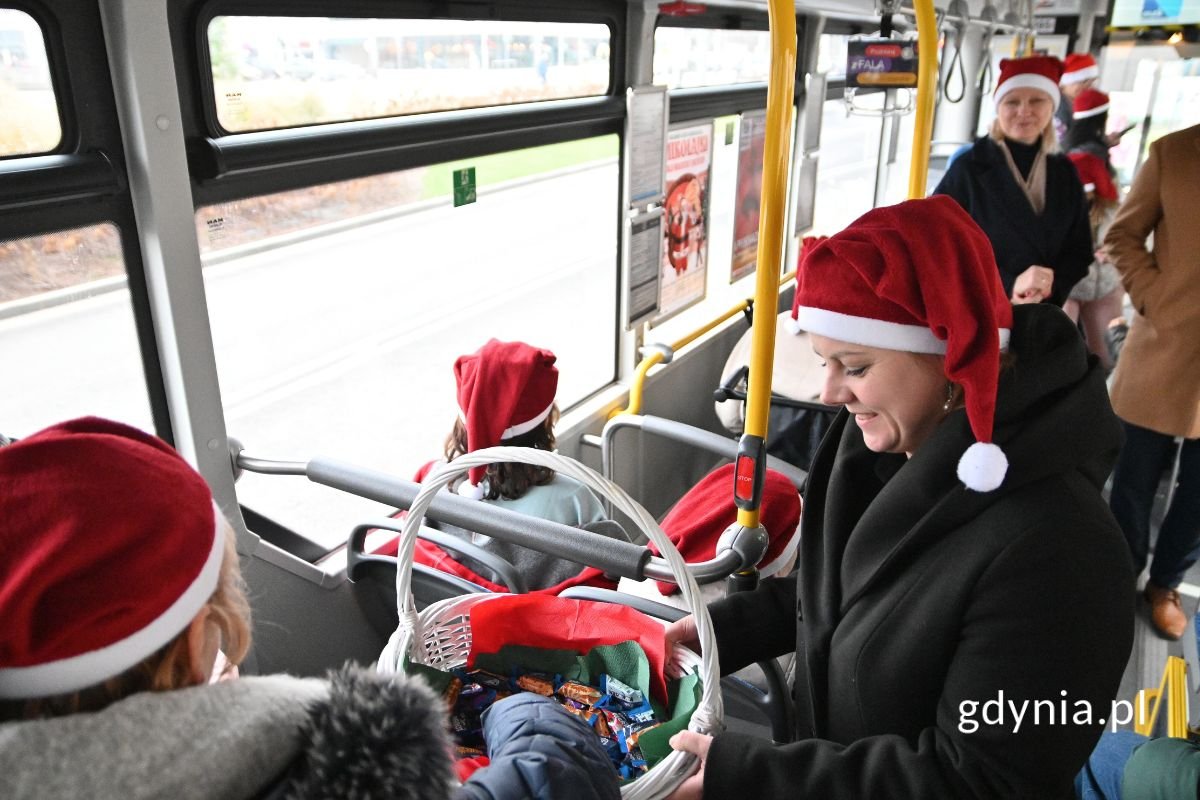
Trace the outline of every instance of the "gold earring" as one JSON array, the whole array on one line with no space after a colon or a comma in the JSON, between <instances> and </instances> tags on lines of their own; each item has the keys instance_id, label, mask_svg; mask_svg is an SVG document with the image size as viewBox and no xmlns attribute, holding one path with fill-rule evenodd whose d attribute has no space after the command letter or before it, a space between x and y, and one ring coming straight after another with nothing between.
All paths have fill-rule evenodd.
<instances>
[{"instance_id":1,"label":"gold earring","mask_svg":"<svg viewBox=\"0 0 1200 800\"><path fill-rule=\"evenodd\" d=\"M953 383L948 383L947 390L947 398L943 405L943 409L944 413L949 413L953 408L955 400L955 387Z\"/></svg>"}]
</instances>

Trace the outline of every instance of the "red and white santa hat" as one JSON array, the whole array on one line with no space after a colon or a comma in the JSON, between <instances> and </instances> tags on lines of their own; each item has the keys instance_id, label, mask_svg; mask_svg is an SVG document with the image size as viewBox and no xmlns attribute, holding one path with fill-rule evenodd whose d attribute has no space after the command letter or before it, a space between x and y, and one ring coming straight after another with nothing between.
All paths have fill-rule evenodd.
<instances>
[{"instance_id":1,"label":"red and white santa hat","mask_svg":"<svg viewBox=\"0 0 1200 800\"><path fill-rule=\"evenodd\" d=\"M1086 53L1073 53L1066 56L1063 63L1063 72L1059 84L1074 84L1099 77L1099 69L1094 57Z\"/></svg>"},{"instance_id":2,"label":"red and white santa hat","mask_svg":"<svg viewBox=\"0 0 1200 800\"><path fill-rule=\"evenodd\" d=\"M1078 94L1073 103L1073 119L1084 119L1102 114L1108 111L1110 107L1110 99L1107 94L1093 89L1086 89Z\"/></svg>"},{"instance_id":3,"label":"red and white santa hat","mask_svg":"<svg viewBox=\"0 0 1200 800\"><path fill-rule=\"evenodd\" d=\"M492 338L474 354L459 357L454 364L459 411L467 432L468 453L501 444L505 440L532 431L548 417L554 404L558 380L555 355L550 351L519 342L502 342ZM486 473L486 467L474 467L469 470L469 481L459 485L459 494L477 499L483 496L482 481Z\"/></svg>"},{"instance_id":4,"label":"red and white santa hat","mask_svg":"<svg viewBox=\"0 0 1200 800\"><path fill-rule=\"evenodd\" d=\"M1061 99L1059 84L1062 73L1062 62L1054 56L1032 56L1018 59L1003 59L1000 64L1000 74L994 94L994 102L998 108L1002 98L1014 89L1023 88L1031 88L1040 90L1050 96L1056 109Z\"/></svg>"},{"instance_id":5,"label":"red and white santa hat","mask_svg":"<svg viewBox=\"0 0 1200 800\"><path fill-rule=\"evenodd\" d=\"M976 440L960 458L957 473L964 485L978 492L998 488L1007 470L1007 459L992 438L1001 351L1006 349L1012 323L1012 306L1001 284L991 244L980 228L952 198L940 195L872 210L812 250L801 265L798 280L798 322L806 331L844 342L894 350L943 355L946 378L964 388L967 418Z\"/></svg>"},{"instance_id":6,"label":"red and white santa hat","mask_svg":"<svg viewBox=\"0 0 1200 800\"><path fill-rule=\"evenodd\" d=\"M729 463L709 473L680 499L663 520L660 526L688 563L702 562L714 558L720 536L736 521L738 510L731 498L730 487L733 483L734 465ZM768 548L757 566L761 577L769 577L777 574L792 563L799 543L799 525L802 501L795 485L781 473L767 468L760 505L760 523L768 533ZM658 581L658 589L664 595L674 594L679 589L675 583Z\"/></svg>"},{"instance_id":7,"label":"red and white santa hat","mask_svg":"<svg viewBox=\"0 0 1200 800\"><path fill-rule=\"evenodd\" d=\"M788 333L794 336L798 336L803 330L797 321L798 301L799 293L795 292L793 298L793 303L790 318L785 320L785 327ZM809 251L828 238L825 236L807 236L802 238L800 253L798 257L797 264L801 263ZM799 273L797 271L797 282Z\"/></svg>"},{"instance_id":8,"label":"red and white santa hat","mask_svg":"<svg viewBox=\"0 0 1200 800\"><path fill-rule=\"evenodd\" d=\"M160 440L128 426L92 417L67 422L41 431L0 450L0 561L4 573L0 589L0 699L22 699L46 697L82 690L125 672L167 644L184 630L215 591L225 547L209 489L202 478L171 448Z\"/></svg>"}]
</instances>

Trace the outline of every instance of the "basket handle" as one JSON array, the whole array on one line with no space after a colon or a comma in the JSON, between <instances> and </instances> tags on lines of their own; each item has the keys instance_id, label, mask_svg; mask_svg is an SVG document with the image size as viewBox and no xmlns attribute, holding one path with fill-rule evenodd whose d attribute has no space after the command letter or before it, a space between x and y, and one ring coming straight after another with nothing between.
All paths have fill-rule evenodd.
<instances>
[{"instance_id":1,"label":"basket handle","mask_svg":"<svg viewBox=\"0 0 1200 800\"><path fill-rule=\"evenodd\" d=\"M722 698L719 689L719 667L712 623L698 585L675 546L651 515L619 486L574 459L550 451L521 447L492 447L459 456L454 461L437 466L425 479L409 510L399 538L396 585L399 625L393 641L404 631L416 642L422 641L421 624L412 593L412 568L417 534L430 504L437 493L471 468L496 463L521 463L546 467L576 480L593 490L632 520L634 524L657 548L673 574L686 604L695 618L701 650L700 678L702 685L702 697L688 727L698 732L714 734L723 716ZM393 657L402 658L403 654L389 644Z\"/></svg>"}]
</instances>

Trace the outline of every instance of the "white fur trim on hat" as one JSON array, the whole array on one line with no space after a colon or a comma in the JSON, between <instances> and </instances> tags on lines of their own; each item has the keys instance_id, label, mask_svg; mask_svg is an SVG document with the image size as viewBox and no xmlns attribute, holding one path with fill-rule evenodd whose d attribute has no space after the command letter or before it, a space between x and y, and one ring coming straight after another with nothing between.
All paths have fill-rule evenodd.
<instances>
[{"instance_id":1,"label":"white fur trim on hat","mask_svg":"<svg viewBox=\"0 0 1200 800\"><path fill-rule=\"evenodd\" d=\"M473 500L482 500L485 492L482 485L473 484L465 480L459 484L456 490L457 494L465 498Z\"/></svg>"},{"instance_id":2,"label":"white fur trim on hat","mask_svg":"<svg viewBox=\"0 0 1200 800\"><path fill-rule=\"evenodd\" d=\"M761 563L757 566L760 578L772 577L777 574L783 569L792 565L800 542L800 527L799 521L783 551L779 553L777 557L769 562Z\"/></svg>"},{"instance_id":3,"label":"white fur trim on hat","mask_svg":"<svg viewBox=\"0 0 1200 800\"><path fill-rule=\"evenodd\" d=\"M929 328L923 325L911 325L849 315L818 308L802 306L798 310L797 322L806 331L831 338L860 345L913 352L943 355L946 351L946 343L938 339Z\"/></svg>"},{"instance_id":4,"label":"white fur trim on hat","mask_svg":"<svg viewBox=\"0 0 1200 800\"><path fill-rule=\"evenodd\" d=\"M804 332L797 319L789 315L783 321L785 331L791 335L796 336L803 332Z\"/></svg>"},{"instance_id":5,"label":"white fur trim on hat","mask_svg":"<svg viewBox=\"0 0 1200 800\"><path fill-rule=\"evenodd\" d=\"M1008 461L1002 450L996 444L976 442L968 447L960 459L957 468L958 478L970 489L977 492L988 492L1000 487L1008 468Z\"/></svg>"},{"instance_id":6,"label":"white fur trim on hat","mask_svg":"<svg viewBox=\"0 0 1200 800\"><path fill-rule=\"evenodd\" d=\"M500 435L500 440L505 440L531 431L548 417L554 405L553 399L550 404L541 412L531 419L511 426L505 429Z\"/></svg>"},{"instance_id":7,"label":"white fur trim on hat","mask_svg":"<svg viewBox=\"0 0 1200 800\"><path fill-rule=\"evenodd\" d=\"M1061 78L1060 83L1066 85L1073 84L1100 77L1098 65L1093 64L1077 70L1069 72L1065 72Z\"/></svg>"},{"instance_id":8,"label":"white fur trim on hat","mask_svg":"<svg viewBox=\"0 0 1200 800\"><path fill-rule=\"evenodd\" d=\"M1086 183L1082 185L1086 193L1087 192L1094 192L1096 188L1095 183Z\"/></svg>"},{"instance_id":9,"label":"white fur trim on hat","mask_svg":"<svg viewBox=\"0 0 1200 800\"><path fill-rule=\"evenodd\" d=\"M119 675L151 655L178 636L191 622L215 592L225 551L225 536L221 511L214 505L214 533L212 545L204 563L193 581L166 610L144 627L123 639L96 650L50 662L30 666L0 668L0 699L20 699L46 697L78 691Z\"/></svg>"},{"instance_id":10,"label":"white fur trim on hat","mask_svg":"<svg viewBox=\"0 0 1200 800\"><path fill-rule=\"evenodd\" d=\"M1098 115L1108 111L1110 107L1109 102L1093 108L1072 113L1074 119L1083 119Z\"/></svg>"},{"instance_id":11,"label":"white fur trim on hat","mask_svg":"<svg viewBox=\"0 0 1200 800\"><path fill-rule=\"evenodd\" d=\"M1003 97L1014 89L1023 88L1031 88L1041 90L1050 96L1056 109L1061 99L1059 88L1051 79L1037 73L1022 73L1010 77L997 87L994 97L994 103L998 107Z\"/></svg>"}]
</instances>

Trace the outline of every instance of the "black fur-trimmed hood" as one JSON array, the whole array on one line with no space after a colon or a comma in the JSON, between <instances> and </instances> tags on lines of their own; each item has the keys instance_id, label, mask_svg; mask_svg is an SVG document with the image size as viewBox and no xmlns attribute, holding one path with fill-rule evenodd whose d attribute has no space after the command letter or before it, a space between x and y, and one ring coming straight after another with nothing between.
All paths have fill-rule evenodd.
<instances>
[{"instance_id":1,"label":"black fur-trimmed hood","mask_svg":"<svg viewBox=\"0 0 1200 800\"><path fill-rule=\"evenodd\" d=\"M445 800L454 785L444 703L418 679L380 675L349 665L329 676L330 695L312 705L302 733L303 741L300 757L277 797L299 800L317 800L323 798L393 798L397 800Z\"/></svg>"}]
</instances>

